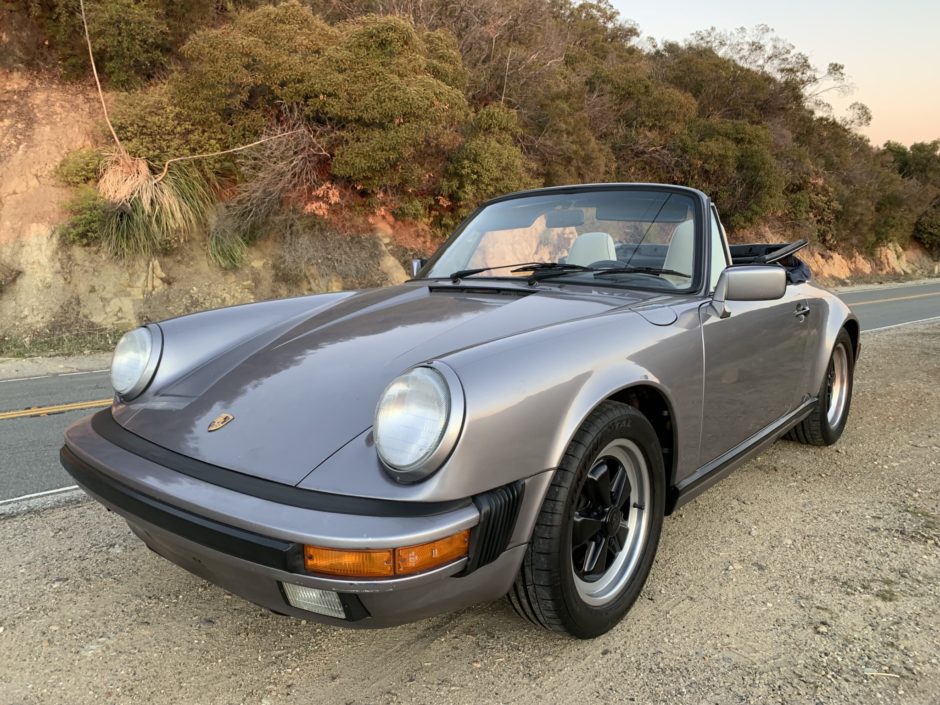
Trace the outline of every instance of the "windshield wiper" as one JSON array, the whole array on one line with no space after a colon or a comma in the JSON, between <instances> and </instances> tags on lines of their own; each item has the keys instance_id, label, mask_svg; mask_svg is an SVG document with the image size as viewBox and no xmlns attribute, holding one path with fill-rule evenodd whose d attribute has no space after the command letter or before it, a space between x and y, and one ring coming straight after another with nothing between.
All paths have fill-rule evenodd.
<instances>
[{"instance_id":1,"label":"windshield wiper","mask_svg":"<svg viewBox=\"0 0 940 705\"><path fill-rule=\"evenodd\" d=\"M596 271L594 276L602 276L615 274L634 273L639 273L660 276L664 274L690 278L690 274L683 273L676 270L653 267L634 267L624 266L626 267L606 268Z\"/></svg>"},{"instance_id":2,"label":"windshield wiper","mask_svg":"<svg viewBox=\"0 0 940 705\"><path fill-rule=\"evenodd\" d=\"M553 262L527 262L523 263L510 264L461 270L451 273L448 277L455 283L460 279L489 271L500 269L511 269L512 273L521 272L540 272L545 271L555 273L561 273L561 271L593 271L592 268L581 265ZM535 277L533 276L530 281Z\"/></svg>"},{"instance_id":3,"label":"windshield wiper","mask_svg":"<svg viewBox=\"0 0 940 705\"><path fill-rule=\"evenodd\" d=\"M632 267L628 266L622 267L594 268L575 265L559 265L547 271L534 273L529 279L530 284L539 281L563 275L572 271L591 271L595 277L606 275L630 273L638 273L659 276L664 274L685 277L691 276L676 270L642 266Z\"/></svg>"},{"instance_id":4,"label":"windshield wiper","mask_svg":"<svg viewBox=\"0 0 940 705\"><path fill-rule=\"evenodd\" d=\"M542 280L559 276L574 272L591 272L596 276L630 273L638 273L659 276L664 274L685 277L691 276L676 270L642 266L632 267L595 268L571 263L547 262L529 262L459 270L449 275L450 280L455 283L463 278L489 271L501 269L511 269L512 273L527 272L533 272L527 281L530 285Z\"/></svg>"}]
</instances>

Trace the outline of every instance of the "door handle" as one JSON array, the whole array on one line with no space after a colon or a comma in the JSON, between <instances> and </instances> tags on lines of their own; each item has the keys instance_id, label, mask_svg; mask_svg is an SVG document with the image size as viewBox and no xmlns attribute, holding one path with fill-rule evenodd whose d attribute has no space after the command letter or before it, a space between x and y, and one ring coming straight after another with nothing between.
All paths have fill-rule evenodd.
<instances>
[{"instance_id":1,"label":"door handle","mask_svg":"<svg viewBox=\"0 0 940 705\"><path fill-rule=\"evenodd\" d=\"M798 304L796 309L793 315L797 317L802 318L806 316L810 313L811 309L808 305L804 303L805 304Z\"/></svg>"}]
</instances>

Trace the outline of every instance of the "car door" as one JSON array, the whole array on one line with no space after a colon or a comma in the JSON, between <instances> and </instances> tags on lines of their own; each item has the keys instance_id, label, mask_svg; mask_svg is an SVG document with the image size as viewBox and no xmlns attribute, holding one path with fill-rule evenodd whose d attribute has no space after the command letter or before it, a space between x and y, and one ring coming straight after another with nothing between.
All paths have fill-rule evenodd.
<instances>
[{"instance_id":1,"label":"car door","mask_svg":"<svg viewBox=\"0 0 940 705\"><path fill-rule=\"evenodd\" d=\"M703 415L699 465L704 465L751 437L796 407L803 397L802 383L805 378L806 350L810 328L807 318L806 299L800 287L788 286L783 298L772 301L729 301L724 305L730 315L720 319L706 302L699 309L702 328L704 359ZM727 260L728 254L719 240L720 248L713 242L711 261L714 265L723 252ZM720 228L715 217L712 223L713 236ZM716 279L720 266L712 266L712 278Z\"/></svg>"}]
</instances>

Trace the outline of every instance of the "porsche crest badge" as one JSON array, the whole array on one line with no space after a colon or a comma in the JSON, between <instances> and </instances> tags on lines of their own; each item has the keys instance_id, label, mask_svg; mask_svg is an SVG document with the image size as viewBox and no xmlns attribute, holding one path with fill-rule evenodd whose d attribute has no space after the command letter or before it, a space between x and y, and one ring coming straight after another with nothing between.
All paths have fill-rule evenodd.
<instances>
[{"instance_id":1,"label":"porsche crest badge","mask_svg":"<svg viewBox=\"0 0 940 705\"><path fill-rule=\"evenodd\" d=\"M208 431L211 432L219 430L231 422L234 418L234 416L228 413L222 413L211 422L208 426Z\"/></svg>"}]
</instances>

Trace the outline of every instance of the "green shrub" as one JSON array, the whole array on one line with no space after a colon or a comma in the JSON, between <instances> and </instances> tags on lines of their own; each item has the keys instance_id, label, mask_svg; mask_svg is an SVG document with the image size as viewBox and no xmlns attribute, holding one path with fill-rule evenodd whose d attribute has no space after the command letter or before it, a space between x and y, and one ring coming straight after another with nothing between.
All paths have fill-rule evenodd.
<instances>
[{"instance_id":1,"label":"green shrub","mask_svg":"<svg viewBox=\"0 0 940 705\"><path fill-rule=\"evenodd\" d=\"M217 24L218 20L236 9L256 6L262 0L186 0L85 0L89 30L99 73L107 86L123 89L135 87L157 76L167 67L180 45L196 27ZM40 64L51 58L57 59L66 76L72 79L87 76L90 70L82 26L78 0L12 0L12 11L17 19L25 19L29 24L13 24L15 29L26 28L40 36L23 38L23 43L41 47L41 52L33 48L34 64ZM19 47L21 37L15 36L14 48Z\"/></svg>"},{"instance_id":2,"label":"green shrub","mask_svg":"<svg viewBox=\"0 0 940 705\"><path fill-rule=\"evenodd\" d=\"M215 113L196 113L185 103L176 102L166 85L117 95L111 110L111 119L125 146L132 155L147 159L160 166L167 158L214 152L233 146L237 131L228 125Z\"/></svg>"},{"instance_id":3,"label":"green shrub","mask_svg":"<svg viewBox=\"0 0 940 705\"><path fill-rule=\"evenodd\" d=\"M438 30L425 32L422 37L426 50L426 58L425 63L427 72L436 79L453 88L462 91L466 89L469 77L468 73L463 65L457 40L453 34L445 30Z\"/></svg>"},{"instance_id":4,"label":"green shrub","mask_svg":"<svg viewBox=\"0 0 940 705\"><path fill-rule=\"evenodd\" d=\"M324 51L305 88L308 115L338 127L338 144L334 151L333 172L352 183L373 191L383 190L428 193L436 189L444 157L459 143L458 132L467 114L467 104L462 92L437 77L443 75L440 51L433 57L434 73L428 70L428 48L412 24L400 18L368 16L339 25L339 40ZM441 38L436 34L431 43L440 48ZM460 70L460 64L449 63L454 72Z\"/></svg>"},{"instance_id":5,"label":"green shrub","mask_svg":"<svg viewBox=\"0 0 940 705\"><path fill-rule=\"evenodd\" d=\"M426 199L440 192L440 182L447 158L461 142L460 135L469 112L462 90L467 80L454 37L445 31L428 32L401 18L366 16L331 27L296 0L239 13L230 25L196 31L181 49L187 67L173 72L165 84L117 96L112 111L113 125L131 154L149 160L158 168L168 158L219 151L253 141L293 114L318 134L332 175L370 193L387 192L401 199ZM205 163L214 173L231 173L241 160L225 156ZM247 180L259 174L243 173Z\"/></svg>"},{"instance_id":6,"label":"green shrub","mask_svg":"<svg viewBox=\"0 0 940 705\"><path fill-rule=\"evenodd\" d=\"M275 109L279 104L299 102L308 95L305 86L319 69L317 59L324 49L336 41L337 31L315 16L310 10L294 0L276 6L269 5L238 15L231 25L215 29L202 29L193 34L181 50L187 62L187 70L177 72L169 79L175 103L190 106L196 113L213 113L225 121L246 111Z\"/></svg>"},{"instance_id":7,"label":"green shrub","mask_svg":"<svg viewBox=\"0 0 940 705\"><path fill-rule=\"evenodd\" d=\"M459 149L455 151L447 165L443 185L443 193L457 203L456 215L461 218L482 201L500 194L525 188L535 185L524 156L512 137L520 132L515 112L496 106L490 106L480 110L471 121L470 133Z\"/></svg>"},{"instance_id":8,"label":"green shrub","mask_svg":"<svg viewBox=\"0 0 940 705\"><path fill-rule=\"evenodd\" d=\"M55 176L66 185L77 186L97 181L105 156L98 150L87 148L82 148L68 153L55 169Z\"/></svg>"},{"instance_id":9,"label":"green shrub","mask_svg":"<svg viewBox=\"0 0 940 705\"><path fill-rule=\"evenodd\" d=\"M70 218L58 228L58 233L66 242L76 245L87 246L100 242L109 217L109 204L99 196L98 192L93 186L81 185L67 202L66 209Z\"/></svg>"},{"instance_id":10,"label":"green shrub","mask_svg":"<svg viewBox=\"0 0 940 705\"><path fill-rule=\"evenodd\" d=\"M107 76L112 87L120 89L131 88L156 75L165 68L170 47L170 30L158 5L144 0L109 0L92 4L88 9L88 24L96 61L103 74Z\"/></svg>"},{"instance_id":11,"label":"green shrub","mask_svg":"<svg viewBox=\"0 0 940 705\"><path fill-rule=\"evenodd\" d=\"M940 257L940 198L934 202L930 208L922 213L918 219L915 226L913 235L915 239L922 243L934 257Z\"/></svg>"},{"instance_id":12,"label":"green shrub","mask_svg":"<svg viewBox=\"0 0 940 705\"><path fill-rule=\"evenodd\" d=\"M230 221L221 226L215 224L209 232L208 243L208 251L211 259L224 269L231 269L240 265L247 249L247 244L245 239L231 221L230 214L222 213L220 218Z\"/></svg>"},{"instance_id":13,"label":"green shrub","mask_svg":"<svg viewBox=\"0 0 940 705\"><path fill-rule=\"evenodd\" d=\"M400 200L398 204L393 208L392 213L394 217L400 220L418 221L422 221L426 219L431 203L431 199L411 197Z\"/></svg>"},{"instance_id":14,"label":"green shrub","mask_svg":"<svg viewBox=\"0 0 940 705\"><path fill-rule=\"evenodd\" d=\"M345 133L345 139L334 151L334 157L331 164L332 173L361 189L377 192L383 191L406 192L434 190L434 180L437 176L436 170L430 167L427 160L422 153L433 140L423 125L402 124L380 127L348 129Z\"/></svg>"}]
</instances>

